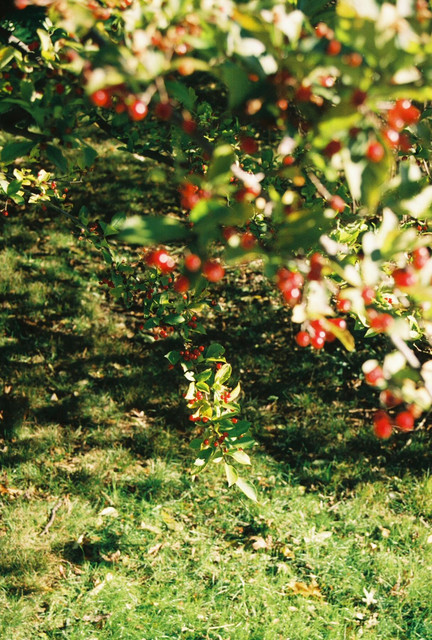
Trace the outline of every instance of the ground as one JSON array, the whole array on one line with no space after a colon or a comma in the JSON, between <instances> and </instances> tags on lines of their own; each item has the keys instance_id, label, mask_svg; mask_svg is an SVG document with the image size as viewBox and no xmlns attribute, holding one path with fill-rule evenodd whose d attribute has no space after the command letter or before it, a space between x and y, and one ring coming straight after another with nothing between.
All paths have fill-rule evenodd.
<instances>
[{"instance_id":1,"label":"ground","mask_svg":"<svg viewBox=\"0 0 432 640\"><path fill-rule=\"evenodd\" d=\"M147 342L138 328L140 311L115 304L99 280L106 273L104 263L89 243L77 239L69 222L45 211L15 211L0 224L0 318L1 380L15 400L16 411L0 442L0 640L66 639L71 640L218 640L427 639L432 637L431 571L432 567L432 481L429 475L431 449L428 419L417 432L378 442L371 433L370 415L378 400L359 379L363 354L349 355L332 344L327 352L313 354L296 346L287 312L274 301L257 267L251 277L231 270L227 284L214 292L224 311L205 318L209 331L204 343L215 339L225 345L236 376L242 379L244 415L252 422L257 444L249 477L260 493L257 505L234 489L228 490L218 466L194 479L191 473L194 457L188 446L192 429L184 409L182 375L168 369L163 354L178 345L176 337L161 344ZM92 212L110 205L110 216L128 205L134 213L149 210L148 186L139 161L132 165L111 147L106 158L71 193L77 198L92 195ZM157 209L162 194L157 192L150 205Z\"/></svg>"}]
</instances>

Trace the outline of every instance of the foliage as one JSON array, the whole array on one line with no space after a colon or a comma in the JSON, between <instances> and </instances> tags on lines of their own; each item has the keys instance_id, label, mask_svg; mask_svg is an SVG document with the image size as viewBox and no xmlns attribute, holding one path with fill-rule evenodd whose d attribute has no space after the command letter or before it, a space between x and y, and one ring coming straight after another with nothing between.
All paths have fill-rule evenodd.
<instances>
[{"instance_id":1,"label":"foliage","mask_svg":"<svg viewBox=\"0 0 432 640\"><path fill-rule=\"evenodd\" d=\"M300 328L295 338L300 346L318 350L338 339L349 352L355 349L354 331L363 341L379 335L389 351L382 362L371 357L362 365L365 382L379 389L384 410L375 415L374 427L377 437L389 438L394 428L407 432L432 404L430 341L432 330L432 260L429 255L432 190L429 165L431 132L432 15L425 1L388 3L342 0L338 2L249 3L176 1L49 2L17 0L17 10L4 19L0 55L0 108L3 130L19 139L6 137L0 157L4 214L25 203L63 213L75 222L81 236L100 250L112 273L103 281L116 300L143 305L143 330L154 341L176 333L185 340L184 350L167 354L171 366L181 366L190 386L186 396L194 421L200 421L202 432L191 444L197 451L198 470L211 460L224 462L229 484L235 484L251 497L255 494L233 465L250 462L239 441L252 445L247 421L237 420L239 385L226 386L232 370L215 344L202 351L199 342L206 326L193 318L211 308L210 291L237 264L245 271L258 263ZM126 211L107 220L88 203L78 208L67 196L71 180L80 178L98 156L88 137L96 127L136 158L149 158L158 163L151 176L156 184L175 185L177 197L172 210L144 217L129 217ZM134 264L123 261L122 242L148 246L144 259ZM30 4L47 6L42 20L25 20Z\"/></svg>"}]
</instances>

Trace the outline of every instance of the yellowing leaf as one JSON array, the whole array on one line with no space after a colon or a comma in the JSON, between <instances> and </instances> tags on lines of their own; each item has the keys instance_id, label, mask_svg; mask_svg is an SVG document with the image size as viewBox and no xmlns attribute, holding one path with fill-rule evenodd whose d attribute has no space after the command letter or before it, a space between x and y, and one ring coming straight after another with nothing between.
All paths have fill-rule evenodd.
<instances>
[{"instance_id":1,"label":"yellowing leaf","mask_svg":"<svg viewBox=\"0 0 432 640\"><path fill-rule=\"evenodd\" d=\"M287 588L291 590L296 595L300 595L306 597L310 597L323 598L317 583L314 579L309 585L303 582L300 582L294 579L293 579L287 584Z\"/></svg>"}]
</instances>

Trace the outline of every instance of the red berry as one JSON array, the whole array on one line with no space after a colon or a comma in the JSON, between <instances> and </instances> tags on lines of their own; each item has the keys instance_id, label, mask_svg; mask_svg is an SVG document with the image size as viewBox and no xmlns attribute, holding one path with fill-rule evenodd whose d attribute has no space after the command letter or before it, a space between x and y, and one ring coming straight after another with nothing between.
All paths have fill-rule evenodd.
<instances>
[{"instance_id":1,"label":"red berry","mask_svg":"<svg viewBox=\"0 0 432 640\"><path fill-rule=\"evenodd\" d=\"M107 107L110 103L111 99L108 91L104 89L100 89L91 94L90 99L93 103L95 105L99 107Z\"/></svg>"},{"instance_id":2,"label":"red berry","mask_svg":"<svg viewBox=\"0 0 432 640\"><path fill-rule=\"evenodd\" d=\"M340 42L336 40L331 40L328 45L326 50L327 54L331 56L335 56L339 54L341 50L342 46Z\"/></svg>"},{"instance_id":3,"label":"red berry","mask_svg":"<svg viewBox=\"0 0 432 640\"><path fill-rule=\"evenodd\" d=\"M352 52L347 58L347 62L349 66L354 67L358 67L362 65L363 60L362 56L358 53L356 52Z\"/></svg>"},{"instance_id":4,"label":"red berry","mask_svg":"<svg viewBox=\"0 0 432 640\"><path fill-rule=\"evenodd\" d=\"M424 267L429 260L430 256L429 249L426 247L419 247L413 251L413 265L415 269L420 270Z\"/></svg>"},{"instance_id":5,"label":"red berry","mask_svg":"<svg viewBox=\"0 0 432 640\"><path fill-rule=\"evenodd\" d=\"M417 281L416 275L413 271L408 268L404 269L397 269L392 273L395 283L395 285L400 288L408 288L416 284L416 279Z\"/></svg>"},{"instance_id":6,"label":"red berry","mask_svg":"<svg viewBox=\"0 0 432 640\"><path fill-rule=\"evenodd\" d=\"M156 105L155 109L155 113L158 118L162 120L166 121L170 120L171 117L173 112L173 108L171 104L168 102L161 102Z\"/></svg>"},{"instance_id":7,"label":"red berry","mask_svg":"<svg viewBox=\"0 0 432 640\"><path fill-rule=\"evenodd\" d=\"M383 132L383 135L390 147L394 148L398 147L400 139L400 134L395 129L389 128Z\"/></svg>"},{"instance_id":8,"label":"red berry","mask_svg":"<svg viewBox=\"0 0 432 640\"><path fill-rule=\"evenodd\" d=\"M295 158L292 156L285 156L283 160L283 164L286 166L290 166L295 163Z\"/></svg>"},{"instance_id":9,"label":"red berry","mask_svg":"<svg viewBox=\"0 0 432 640\"><path fill-rule=\"evenodd\" d=\"M420 116L420 112L416 107L412 105L410 101L405 99L401 99L396 101L396 103L393 109L396 111L403 120L406 125L415 124L419 120Z\"/></svg>"},{"instance_id":10,"label":"red berry","mask_svg":"<svg viewBox=\"0 0 432 640\"><path fill-rule=\"evenodd\" d=\"M240 148L246 153L251 155L257 153L258 149L258 144L256 140L255 140L251 137L243 137L240 142Z\"/></svg>"},{"instance_id":11,"label":"red berry","mask_svg":"<svg viewBox=\"0 0 432 640\"><path fill-rule=\"evenodd\" d=\"M317 37L320 38L326 37L329 32L329 27L323 22L319 22L315 28L315 32Z\"/></svg>"},{"instance_id":12,"label":"red berry","mask_svg":"<svg viewBox=\"0 0 432 640\"><path fill-rule=\"evenodd\" d=\"M341 150L342 146L341 142L337 140L332 140L332 141L328 143L326 147L324 148L323 153L326 157L330 158Z\"/></svg>"},{"instance_id":13,"label":"red berry","mask_svg":"<svg viewBox=\"0 0 432 640\"><path fill-rule=\"evenodd\" d=\"M330 320L330 324L331 323L340 330L342 331L346 330L347 326L346 320L342 318L331 318Z\"/></svg>"},{"instance_id":14,"label":"red berry","mask_svg":"<svg viewBox=\"0 0 432 640\"><path fill-rule=\"evenodd\" d=\"M55 89L56 93L60 95L64 93L65 92L65 88L63 84L59 83L58 82L55 86Z\"/></svg>"},{"instance_id":15,"label":"red berry","mask_svg":"<svg viewBox=\"0 0 432 640\"><path fill-rule=\"evenodd\" d=\"M300 331L296 336L295 338L298 345L302 347L306 347L310 345L311 339L309 333L305 331Z\"/></svg>"},{"instance_id":16,"label":"red berry","mask_svg":"<svg viewBox=\"0 0 432 640\"><path fill-rule=\"evenodd\" d=\"M369 305L374 301L375 297L375 291L373 288L369 287L365 287L362 291L362 298L366 305Z\"/></svg>"},{"instance_id":17,"label":"red berry","mask_svg":"<svg viewBox=\"0 0 432 640\"><path fill-rule=\"evenodd\" d=\"M190 286L190 282L188 278L187 277L183 275L179 275L174 284L174 290L180 293L184 293L189 290Z\"/></svg>"},{"instance_id":18,"label":"red berry","mask_svg":"<svg viewBox=\"0 0 432 640\"><path fill-rule=\"evenodd\" d=\"M217 261L213 260L207 260L204 265L202 272L205 277L211 282L218 282L223 278L225 274L225 270L221 264Z\"/></svg>"},{"instance_id":19,"label":"red berry","mask_svg":"<svg viewBox=\"0 0 432 640\"><path fill-rule=\"evenodd\" d=\"M146 104L140 100L136 100L128 106L128 111L130 118L134 121L138 121L142 120L146 117L148 112L148 108Z\"/></svg>"},{"instance_id":20,"label":"red berry","mask_svg":"<svg viewBox=\"0 0 432 640\"><path fill-rule=\"evenodd\" d=\"M174 270L176 265L174 260L166 251L162 250L156 250L147 255L146 261L148 265L158 268L164 273L169 273Z\"/></svg>"},{"instance_id":21,"label":"red berry","mask_svg":"<svg viewBox=\"0 0 432 640\"><path fill-rule=\"evenodd\" d=\"M197 126L195 122L191 119L187 119L183 120L182 125L181 125L184 132L190 135L192 135L196 130Z\"/></svg>"},{"instance_id":22,"label":"red berry","mask_svg":"<svg viewBox=\"0 0 432 640\"><path fill-rule=\"evenodd\" d=\"M316 335L311 338L311 345L316 349L320 349L324 347L325 342L325 338L320 335Z\"/></svg>"},{"instance_id":23,"label":"red berry","mask_svg":"<svg viewBox=\"0 0 432 640\"><path fill-rule=\"evenodd\" d=\"M387 389L386 389L381 392L380 397L380 401L386 406L391 408L401 404L402 400L394 394L391 390Z\"/></svg>"},{"instance_id":24,"label":"red berry","mask_svg":"<svg viewBox=\"0 0 432 640\"><path fill-rule=\"evenodd\" d=\"M374 386L381 382L384 378L383 370L380 366L376 366L370 371L365 374L365 379L367 383L373 386Z\"/></svg>"},{"instance_id":25,"label":"red berry","mask_svg":"<svg viewBox=\"0 0 432 640\"><path fill-rule=\"evenodd\" d=\"M366 154L368 158L371 162L378 163L383 159L385 155L385 151L382 145L378 142L371 142L368 147Z\"/></svg>"},{"instance_id":26,"label":"red berry","mask_svg":"<svg viewBox=\"0 0 432 640\"><path fill-rule=\"evenodd\" d=\"M334 86L336 80L334 76L321 76L320 81L321 86L325 88L330 88Z\"/></svg>"},{"instance_id":27,"label":"red berry","mask_svg":"<svg viewBox=\"0 0 432 640\"><path fill-rule=\"evenodd\" d=\"M305 85L301 85L297 90L295 94L295 97L297 101L302 102L309 102L312 95L312 90L310 86Z\"/></svg>"},{"instance_id":28,"label":"red berry","mask_svg":"<svg viewBox=\"0 0 432 640\"><path fill-rule=\"evenodd\" d=\"M204 445L207 446L209 445L209 440L207 439L206 438L203 442Z\"/></svg>"},{"instance_id":29,"label":"red berry","mask_svg":"<svg viewBox=\"0 0 432 640\"><path fill-rule=\"evenodd\" d=\"M344 200L338 195L333 195L331 198L329 203L331 208L336 211L340 213L344 211L346 204Z\"/></svg>"},{"instance_id":30,"label":"red berry","mask_svg":"<svg viewBox=\"0 0 432 640\"><path fill-rule=\"evenodd\" d=\"M351 307L351 301L348 299L338 296L337 299L336 304L337 310L343 313L346 313L350 311Z\"/></svg>"},{"instance_id":31,"label":"red berry","mask_svg":"<svg viewBox=\"0 0 432 640\"><path fill-rule=\"evenodd\" d=\"M403 431L407 432L413 430L414 426L414 418L410 411L403 411L398 414L395 419L396 425Z\"/></svg>"},{"instance_id":32,"label":"red berry","mask_svg":"<svg viewBox=\"0 0 432 640\"><path fill-rule=\"evenodd\" d=\"M385 331L391 327L394 321L392 315L385 313L374 315L370 318L370 324L371 328L377 332L381 332Z\"/></svg>"},{"instance_id":33,"label":"red berry","mask_svg":"<svg viewBox=\"0 0 432 640\"><path fill-rule=\"evenodd\" d=\"M391 436L392 432L392 426L391 421L389 415L384 411L380 410L375 413L373 420L373 429L376 436L381 439L387 439Z\"/></svg>"},{"instance_id":34,"label":"red berry","mask_svg":"<svg viewBox=\"0 0 432 640\"><path fill-rule=\"evenodd\" d=\"M201 266L201 261L200 257L196 254L189 254L185 257L184 264L186 269L191 272L195 272L199 270Z\"/></svg>"},{"instance_id":35,"label":"red berry","mask_svg":"<svg viewBox=\"0 0 432 640\"><path fill-rule=\"evenodd\" d=\"M361 106L365 101L367 97L367 93L359 89L356 89L353 93L351 97L351 103L355 106Z\"/></svg>"},{"instance_id":36,"label":"red berry","mask_svg":"<svg viewBox=\"0 0 432 640\"><path fill-rule=\"evenodd\" d=\"M243 249L248 250L253 248L256 243L256 237L250 232L245 232L245 233L241 235L240 240L241 245Z\"/></svg>"}]
</instances>

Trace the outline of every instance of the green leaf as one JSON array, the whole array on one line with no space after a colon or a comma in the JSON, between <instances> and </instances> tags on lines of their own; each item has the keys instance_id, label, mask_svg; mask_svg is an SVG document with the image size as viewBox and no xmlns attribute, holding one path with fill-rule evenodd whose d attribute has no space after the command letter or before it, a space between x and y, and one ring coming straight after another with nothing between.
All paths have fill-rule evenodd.
<instances>
[{"instance_id":1,"label":"green leaf","mask_svg":"<svg viewBox=\"0 0 432 640\"><path fill-rule=\"evenodd\" d=\"M98 156L98 152L92 147L88 145L84 146L82 150L83 156L83 164L84 164L83 168L87 168L91 166L94 162L97 156Z\"/></svg>"},{"instance_id":2,"label":"green leaf","mask_svg":"<svg viewBox=\"0 0 432 640\"><path fill-rule=\"evenodd\" d=\"M197 100L197 96L193 88L189 88L184 85L186 84L176 81L167 81L165 84L167 90L169 94L175 98L181 103L189 110L192 111L193 110Z\"/></svg>"},{"instance_id":3,"label":"green leaf","mask_svg":"<svg viewBox=\"0 0 432 640\"><path fill-rule=\"evenodd\" d=\"M0 158L2 162L9 163L13 162L17 158L25 156L32 150L35 145L35 142L26 141L21 142L12 142L6 143L3 147L1 151Z\"/></svg>"},{"instance_id":4,"label":"green leaf","mask_svg":"<svg viewBox=\"0 0 432 640\"><path fill-rule=\"evenodd\" d=\"M4 67L15 57L15 53L12 47L3 47L1 48L0 49L0 70Z\"/></svg>"},{"instance_id":5,"label":"green leaf","mask_svg":"<svg viewBox=\"0 0 432 640\"><path fill-rule=\"evenodd\" d=\"M222 356L225 352L225 348L221 345L218 343L213 343L206 349L205 356L207 358L218 358Z\"/></svg>"},{"instance_id":6,"label":"green leaf","mask_svg":"<svg viewBox=\"0 0 432 640\"><path fill-rule=\"evenodd\" d=\"M7 190L7 195L10 196L14 196L20 189L23 183L19 180L14 180L8 185Z\"/></svg>"},{"instance_id":7,"label":"green leaf","mask_svg":"<svg viewBox=\"0 0 432 640\"><path fill-rule=\"evenodd\" d=\"M235 461L239 463L240 464L246 465L250 465L251 463L249 455L246 452L238 450L239 451L235 451L231 454Z\"/></svg>"},{"instance_id":8,"label":"green leaf","mask_svg":"<svg viewBox=\"0 0 432 640\"><path fill-rule=\"evenodd\" d=\"M171 363L169 364L175 365L178 363L181 357L179 352L177 351L171 351L169 353L165 354L165 356L164 357Z\"/></svg>"},{"instance_id":9,"label":"green leaf","mask_svg":"<svg viewBox=\"0 0 432 640\"><path fill-rule=\"evenodd\" d=\"M122 226L126 219L126 215L123 213L116 213L112 218L110 223L111 227L116 228L118 228Z\"/></svg>"},{"instance_id":10,"label":"green leaf","mask_svg":"<svg viewBox=\"0 0 432 640\"><path fill-rule=\"evenodd\" d=\"M227 174L231 174L231 165L235 162L236 158L234 151L230 145L225 144L219 146L214 150L211 162L207 174L207 180L214 182L218 178L224 178Z\"/></svg>"},{"instance_id":11,"label":"green leaf","mask_svg":"<svg viewBox=\"0 0 432 640\"><path fill-rule=\"evenodd\" d=\"M62 152L59 148L49 143L46 148L46 153L48 160L54 164L63 174L67 172L68 165L67 161Z\"/></svg>"},{"instance_id":12,"label":"green leaf","mask_svg":"<svg viewBox=\"0 0 432 640\"><path fill-rule=\"evenodd\" d=\"M225 462L224 465L226 475L229 488L230 487L236 483L239 477L237 472L235 468L231 465Z\"/></svg>"},{"instance_id":13,"label":"green leaf","mask_svg":"<svg viewBox=\"0 0 432 640\"><path fill-rule=\"evenodd\" d=\"M188 389L186 395L184 396L185 400L192 400L195 396L195 384L193 381L189 384Z\"/></svg>"},{"instance_id":14,"label":"green leaf","mask_svg":"<svg viewBox=\"0 0 432 640\"><path fill-rule=\"evenodd\" d=\"M220 369L216 371L215 378L215 383L220 383L218 384L223 385L230 377L232 372L232 368L230 364L229 363L225 363Z\"/></svg>"},{"instance_id":15,"label":"green leaf","mask_svg":"<svg viewBox=\"0 0 432 640\"><path fill-rule=\"evenodd\" d=\"M202 443L202 439L200 438L194 438L189 444L189 446L193 449L197 450L200 449Z\"/></svg>"},{"instance_id":16,"label":"green leaf","mask_svg":"<svg viewBox=\"0 0 432 640\"><path fill-rule=\"evenodd\" d=\"M359 122L364 116L358 111L353 109L352 104L343 104L332 108L328 111L328 115L319 122L319 134L327 141L331 139L337 138Z\"/></svg>"},{"instance_id":17,"label":"green leaf","mask_svg":"<svg viewBox=\"0 0 432 640\"><path fill-rule=\"evenodd\" d=\"M207 369L201 372L202 373L197 374L196 378L198 382L204 382L210 378L212 374L212 370L211 369Z\"/></svg>"},{"instance_id":18,"label":"green leaf","mask_svg":"<svg viewBox=\"0 0 432 640\"><path fill-rule=\"evenodd\" d=\"M251 90L251 84L249 80L248 75L239 65L231 62L226 62L221 68L222 80L227 87L229 93L228 102L229 108L235 108L241 105L247 98Z\"/></svg>"},{"instance_id":19,"label":"green leaf","mask_svg":"<svg viewBox=\"0 0 432 640\"><path fill-rule=\"evenodd\" d=\"M240 394L241 390L241 386L239 382L234 389L230 392L230 401L232 402L236 400Z\"/></svg>"},{"instance_id":20,"label":"green leaf","mask_svg":"<svg viewBox=\"0 0 432 640\"><path fill-rule=\"evenodd\" d=\"M171 314L166 317L166 324L177 325L185 322L185 318L183 315L177 314Z\"/></svg>"},{"instance_id":21,"label":"green leaf","mask_svg":"<svg viewBox=\"0 0 432 640\"><path fill-rule=\"evenodd\" d=\"M243 478L239 477L236 481L235 483L239 488L247 497L255 502L257 502L257 494L255 489L252 484L247 481Z\"/></svg>"},{"instance_id":22,"label":"green leaf","mask_svg":"<svg viewBox=\"0 0 432 640\"><path fill-rule=\"evenodd\" d=\"M220 203L215 200L201 199L199 203L194 207L190 214L190 220L195 223L200 222L201 225L205 222L213 227L219 224L224 224L226 218L229 214L229 208L225 205Z\"/></svg>"},{"instance_id":23,"label":"green leaf","mask_svg":"<svg viewBox=\"0 0 432 640\"><path fill-rule=\"evenodd\" d=\"M172 217L163 217L149 216L147 217L133 216L123 224L121 232L118 237L119 240L129 243L143 245L150 245L156 243L165 243L178 240L186 240L191 237L191 232L180 222Z\"/></svg>"}]
</instances>

